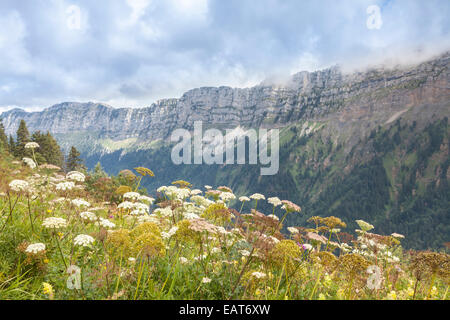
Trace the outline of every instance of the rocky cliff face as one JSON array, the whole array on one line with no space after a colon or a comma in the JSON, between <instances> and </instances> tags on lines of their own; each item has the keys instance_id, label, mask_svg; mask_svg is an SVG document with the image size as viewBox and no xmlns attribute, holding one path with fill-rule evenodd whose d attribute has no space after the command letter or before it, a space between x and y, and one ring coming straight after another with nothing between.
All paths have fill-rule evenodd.
<instances>
[{"instance_id":1,"label":"rocky cliff face","mask_svg":"<svg viewBox=\"0 0 450 320\"><path fill-rule=\"evenodd\" d=\"M238 126L253 127L280 127L303 120L326 121L328 129L336 137L336 133L346 138L350 148L357 137L367 135L369 130L380 125L388 124L400 116L414 118L422 123L434 117L448 116L450 96L449 84L450 74L449 69L450 53L446 53L438 58L409 68L387 70L375 69L360 73L344 74L336 67L311 73L303 72L294 75L287 84L279 85L261 85L244 89L225 87L204 87L191 90L178 99L166 99L158 101L149 107L137 109L123 108L116 109L103 104L66 102L51 107L41 112L28 113L17 108L1 114L7 133L12 134L17 130L20 119L24 119L30 130L49 131L64 141L65 136L77 133L85 133L84 138L93 134L97 137L119 141L131 139L137 144L167 138L172 130L179 128L193 128L193 121L200 120L210 124L231 128Z\"/></svg>"}]
</instances>

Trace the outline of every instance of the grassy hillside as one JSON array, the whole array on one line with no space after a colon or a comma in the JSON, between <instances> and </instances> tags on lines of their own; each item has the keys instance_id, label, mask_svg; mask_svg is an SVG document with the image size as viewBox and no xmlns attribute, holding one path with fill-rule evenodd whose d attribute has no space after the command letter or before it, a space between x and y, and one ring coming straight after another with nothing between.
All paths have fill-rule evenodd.
<instances>
[{"instance_id":1,"label":"grassy hillside","mask_svg":"<svg viewBox=\"0 0 450 320\"><path fill-rule=\"evenodd\" d=\"M376 128L366 137L361 137L349 152L346 151L346 137L335 138L328 130L327 123L300 123L282 129L280 139L280 172L273 176L260 176L260 165L174 165L170 159L171 147L166 144L153 149L128 152L118 151L103 156L99 159L108 172L114 173L131 166L143 165L153 168L156 174L155 180L143 182L150 191L165 183L179 179L188 179L195 187L227 185L233 188L237 195L246 195L257 192L271 196L276 195L304 205L303 217L287 217L287 224L305 225L308 218L316 215L320 216L333 215L340 218L354 228L354 221L358 216L376 225L376 231L386 233L400 231L408 236L404 243L405 247L414 249L443 248L445 242L449 242L450 228L448 209L450 200L449 183L449 126L447 117L435 121L425 127L419 127L415 122L395 121L390 125ZM93 167L99 156L87 157L87 164Z\"/></svg>"},{"instance_id":2,"label":"grassy hillside","mask_svg":"<svg viewBox=\"0 0 450 320\"><path fill-rule=\"evenodd\" d=\"M31 169L4 153L0 157L1 182L0 187L0 299L261 299L448 299L448 287L450 279L450 257L446 252L406 251L402 248L403 234L383 235L372 233L373 225L358 219L357 238L343 231L348 229L346 223L336 217L313 217L307 220L308 228L299 226L288 228L288 234L281 233L286 220L306 219L301 208L292 202L258 194L238 199L228 187L194 189L187 181L174 181L171 186L158 188L158 198L148 197L140 185L155 178L152 171L142 167L123 171L117 176L109 177L99 170L90 173L72 172L66 174L54 167ZM230 209L231 201L239 201L239 210Z\"/></svg>"}]
</instances>

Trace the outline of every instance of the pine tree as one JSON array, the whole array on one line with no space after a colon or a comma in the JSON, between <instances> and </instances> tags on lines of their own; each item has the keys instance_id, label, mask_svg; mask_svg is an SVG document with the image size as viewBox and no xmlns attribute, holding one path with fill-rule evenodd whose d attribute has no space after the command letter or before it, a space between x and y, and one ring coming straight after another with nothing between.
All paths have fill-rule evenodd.
<instances>
[{"instance_id":1,"label":"pine tree","mask_svg":"<svg viewBox=\"0 0 450 320\"><path fill-rule=\"evenodd\" d=\"M81 160L79 151L73 146L72 146L67 159L66 164L66 170L68 171L72 171L76 170L85 169L85 166L83 165L83 161Z\"/></svg>"},{"instance_id":2,"label":"pine tree","mask_svg":"<svg viewBox=\"0 0 450 320\"><path fill-rule=\"evenodd\" d=\"M62 167L63 163L63 154L57 142L52 135L48 131L46 134L42 134L39 130L33 133L31 140L39 144L39 150L38 148L36 156L39 163L47 163Z\"/></svg>"},{"instance_id":3,"label":"pine tree","mask_svg":"<svg viewBox=\"0 0 450 320\"><path fill-rule=\"evenodd\" d=\"M14 139L12 135L10 135L9 138L9 145L8 143L9 152L14 155L16 151L15 152L16 148L16 145Z\"/></svg>"},{"instance_id":4,"label":"pine tree","mask_svg":"<svg viewBox=\"0 0 450 320\"><path fill-rule=\"evenodd\" d=\"M15 150L15 156L21 158L26 157L24 156L29 156L29 154L25 149L25 144L29 142L30 142L30 134L27 128L25 121L22 119L20 122L19 127L17 131L17 138Z\"/></svg>"},{"instance_id":5,"label":"pine tree","mask_svg":"<svg viewBox=\"0 0 450 320\"><path fill-rule=\"evenodd\" d=\"M0 151L7 151L9 150L8 139L7 135L6 135L4 126L1 117L0 120Z\"/></svg>"},{"instance_id":6,"label":"pine tree","mask_svg":"<svg viewBox=\"0 0 450 320\"><path fill-rule=\"evenodd\" d=\"M98 179L103 177L107 177L108 176L106 172L103 169L100 163L101 162L98 162L95 167L92 175L94 179Z\"/></svg>"}]
</instances>

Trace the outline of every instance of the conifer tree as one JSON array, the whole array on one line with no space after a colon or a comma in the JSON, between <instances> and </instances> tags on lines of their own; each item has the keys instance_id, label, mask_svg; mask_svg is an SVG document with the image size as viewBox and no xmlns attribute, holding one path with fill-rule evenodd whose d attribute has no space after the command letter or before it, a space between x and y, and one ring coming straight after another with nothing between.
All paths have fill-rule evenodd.
<instances>
[{"instance_id":1,"label":"conifer tree","mask_svg":"<svg viewBox=\"0 0 450 320\"><path fill-rule=\"evenodd\" d=\"M93 171L93 172L92 176L96 179L109 176L106 173L103 169L100 163L101 162L98 162L95 167Z\"/></svg>"},{"instance_id":2,"label":"conifer tree","mask_svg":"<svg viewBox=\"0 0 450 320\"><path fill-rule=\"evenodd\" d=\"M66 170L68 171L72 171L76 170L85 169L85 167L81 158L80 159L80 154L78 150L73 146L72 146L67 159L66 164Z\"/></svg>"},{"instance_id":3,"label":"conifer tree","mask_svg":"<svg viewBox=\"0 0 450 320\"><path fill-rule=\"evenodd\" d=\"M46 134L42 134L39 130L33 133L31 140L39 144L40 147L37 151L36 157L39 158L38 161L40 163L47 163L62 167L63 163L63 154L61 149L52 135L48 131Z\"/></svg>"},{"instance_id":4,"label":"conifer tree","mask_svg":"<svg viewBox=\"0 0 450 320\"><path fill-rule=\"evenodd\" d=\"M10 135L9 138L9 145L8 143L9 152L14 155L15 154L15 150L16 146L14 139L12 135Z\"/></svg>"},{"instance_id":5,"label":"conifer tree","mask_svg":"<svg viewBox=\"0 0 450 320\"><path fill-rule=\"evenodd\" d=\"M9 150L8 139L7 135L6 135L4 126L1 117L0 120L0 151L7 151Z\"/></svg>"},{"instance_id":6,"label":"conifer tree","mask_svg":"<svg viewBox=\"0 0 450 320\"><path fill-rule=\"evenodd\" d=\"M25 121L22 119L20 122L19 127L17 131L17 138L14 155L17 157L22 158L25 156L29 156L28 152L25 149L25 144L29 142L30 142L30 134L26 125Z\"/></svg>"}]
</instances>

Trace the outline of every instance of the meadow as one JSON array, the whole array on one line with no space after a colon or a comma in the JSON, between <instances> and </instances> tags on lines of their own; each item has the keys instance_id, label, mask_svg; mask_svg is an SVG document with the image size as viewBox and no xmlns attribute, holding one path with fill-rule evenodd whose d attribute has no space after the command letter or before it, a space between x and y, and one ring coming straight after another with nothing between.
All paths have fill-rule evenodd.
<instances>
[{"instance_id":1,"label":"meadow","mask_svg":"<svg viewBox=\"0 0 450 320\"><path fill-rule=\"evenodd\" d=\"M311 217L307 226L291 226L286 229L283 224L287 216L304 214L300 206L289 201L260 194L237 196L226 186L194 188L186 181L174 181L158 188L152 198L140 186L142 179L155 179L152 170L141 167L123 171L116 177L97 177L84 170L67 172L54 165L39 165L31 157L20 161L4 154L0 159L0 300L112 300L173 299L224 300L232 299L269 300L448 300L448 288L450 280L450 255L445 252L403 250L401 243L404 236L400 234L380 235L373 232L374 225L358 219L359 230L346 230L346 224L337 217ZM260 212L257 205L264 201L272 206L272 212Z\"/></svg>"}]
</instances>

